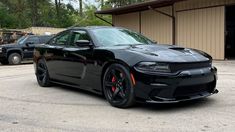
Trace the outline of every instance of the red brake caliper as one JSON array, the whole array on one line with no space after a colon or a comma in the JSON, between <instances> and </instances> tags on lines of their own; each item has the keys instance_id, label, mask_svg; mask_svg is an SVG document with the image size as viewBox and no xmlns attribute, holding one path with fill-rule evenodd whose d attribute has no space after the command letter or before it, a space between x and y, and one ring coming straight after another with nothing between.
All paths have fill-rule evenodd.
<instances>
[{"instance_id":1,"label":"red brake caliper","mask_svg":"<svg viewBox=\"0 0 235 132\"><path fill-rule=\"evenodd\" d=\"M116 82L116 81L115 77L112 77L112 83ZM117 89L116 88L115 86L112 86L112 90L113 92Z\"/></svg>"}]
</instances>

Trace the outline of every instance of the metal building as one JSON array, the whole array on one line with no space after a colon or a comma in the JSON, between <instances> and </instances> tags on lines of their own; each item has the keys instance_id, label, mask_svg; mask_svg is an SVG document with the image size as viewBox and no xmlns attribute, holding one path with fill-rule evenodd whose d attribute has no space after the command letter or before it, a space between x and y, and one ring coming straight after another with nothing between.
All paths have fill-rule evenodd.
<instances>
[{"instance_id":1,"label":"metal building","mask_svg":"<svg viewBox=\"0 0 235 132\"><path fill-rule=\"evenodd\" d=\"M199 49L204 51L212 55L214 59L220 60L229 59L235 58L235 0L155 0L151 1L117 8L99 11L96 12L96 14L111 14L113 19L113 25L118 26L125 27L137 31L160 43L167 44L173 44L186 47Z\"/></svg>"}]
</instances>

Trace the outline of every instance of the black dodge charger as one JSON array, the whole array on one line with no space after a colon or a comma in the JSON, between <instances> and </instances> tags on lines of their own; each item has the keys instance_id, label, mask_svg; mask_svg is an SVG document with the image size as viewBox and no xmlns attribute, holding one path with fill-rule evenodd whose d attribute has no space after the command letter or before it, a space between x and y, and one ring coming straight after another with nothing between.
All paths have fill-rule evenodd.
<instances>
[{"instance_id":1,"label":"black dodge charger","mask_svg":"<svg viewBox=\"0 0 235 132\"><path fill-rule=\"evenodd\" d=\"M47 43L36 47L34 53L34 63L37 80L39 85L43 87L47 87L54 83L60 84L83 89L99 94L103 94L112 106L123 108L129 107L137 101L149 103L173 103L197 99L206 97L219 92L216 88L217 74L217 69L212 66L212 57L206 53L198 50L179 47L171 45L163 45L157 44L142 35L124 28L110 27L85 27L81 28L75 28L69 29L58 34Z\"/></svg>"}]
</instances>

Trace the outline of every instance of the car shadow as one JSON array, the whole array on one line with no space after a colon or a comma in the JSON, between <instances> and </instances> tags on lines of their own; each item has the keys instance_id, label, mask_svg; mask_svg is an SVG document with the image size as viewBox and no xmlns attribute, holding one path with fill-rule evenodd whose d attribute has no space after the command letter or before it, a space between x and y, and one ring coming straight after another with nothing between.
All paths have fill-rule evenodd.
<instances>
[{"instance_id":1,"label":"car shadow","mask_svg":"<svg viewBox=\"0 0 235 132\"><path fill-rule=\"evenodd\" d=\"M73 92L83 95L87 96L91 96L93 98L106 101L104 96L91 92L80 88L78 88L67 86L62 85L58 84L53 84L53 88L59 89L64 91Z\"/></svg>"},{"instance_id":2,"label":"car shadow","mask_svg":"<svg viewBox=\"0 0 235 132\"><path fill-rule=\"evenodd\" d=\"M0 66L2 67L6 67L13 66L11 67L15 66L28 65L33 64L33 62L22 62L21 64L17 65L8 65L10 64L6 65L2 65L0 62Z\"/></svg>"},{"instance_id":3,"label":"car shadow","mask_svg":"<svg viewBox=\"0 0 235 132\"><path fill-rule=\"evenodd\" d=\"M208 97L208 98L199 99L195 100L182 102L176 103L161 104L161 103L152 104L142 103L136 103L133 107L127 108L128 110L141 111L160 112L169 112L174 111L172 112L181 111L185 111L191 109L207 107L212 105L216 103L216 100L213 98ZM96 99L94 100L103 101L104 103L108 103L103 95L96 94L82 89L78 88L71 87L57 84L53 84L53 87L50 88L53 88L63 90L63 91L74 92L78 94L86 96L89 98ZM112 107L111 105L107 105L108 107Z\"/></svg>"},{"instance_id":4,"label":"car shadow","mask_svg":"<svg viewBox=\"0 0 235 132\"><path fill-rule=\"evenodd\" d=\"M134 109L141 110L155 111L156 113L156 111L160 112L179 111L184 110L188 110L198 108L196 109L206 107L213 105L215 102L216 104L216 100L212 98L208 97L209 98L205 98L194 100L188 101L176 103L160 104L149 104L139 103L133 107Z\"/></svg>"}]
</instances>

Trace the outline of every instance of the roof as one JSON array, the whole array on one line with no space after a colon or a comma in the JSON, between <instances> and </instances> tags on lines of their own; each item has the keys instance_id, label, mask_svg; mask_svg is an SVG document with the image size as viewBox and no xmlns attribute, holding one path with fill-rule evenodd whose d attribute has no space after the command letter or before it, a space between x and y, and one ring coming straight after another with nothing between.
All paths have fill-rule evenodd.
<instances>
[{"instance_id":1,"label":"roof","mask_svg":"<svg viewBox=\"0 0 235 132\"><path fill-rule=\"evenodd\" d=\"M113 26L90 26L78 27L74 26L76 27L70 27L66 29L71 30L75 30L80 29L87 30L92 29L105 28L109 28Z\"/></svg>"},{"instance_id":2,"label":"roof","mask_svg":"<svg viewBox=\"0 0 235 132\"><path fill-rule=\"evenodd\" d=\"M174 3L182 1L186 1L184 0L151 0L153 1L143 2L139 3L130 5L124 6L117 8L108 9L106 10L96 11L95 14L110 14L114 15L123 14L127 13L140 11L147 10L148 10L150 5L151 8L156 8L161 7L173 5Z\"/></svg>"}]
</instances>

